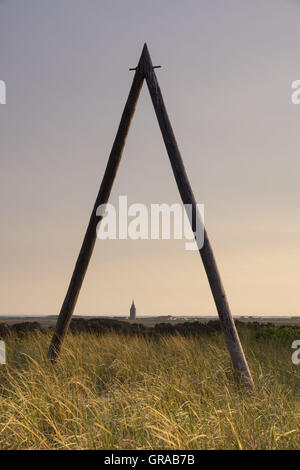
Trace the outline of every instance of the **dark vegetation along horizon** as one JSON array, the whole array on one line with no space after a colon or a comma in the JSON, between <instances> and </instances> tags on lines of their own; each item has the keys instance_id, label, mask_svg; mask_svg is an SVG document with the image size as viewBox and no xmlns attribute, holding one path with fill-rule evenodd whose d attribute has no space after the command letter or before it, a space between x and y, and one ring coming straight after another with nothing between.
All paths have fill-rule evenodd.
<instances>
[{"instance_id":1,"label":"dark vegetation along horizon","mask_svg":"<svg viewBox=\"0 0 300 470\"><path fill-rule=\"evenodd\" d=\"M212 337L221 331L221 325L219 320L211 320L206 323L194 321L173 324L161 322L153 326L149 326L138 323L122 321L117 319L103 318L87 319L74 317L71 322L69 331L72 335L86 332L101 335L112 332L129 336L141 336L147 338L152 338L159 337L163 335L201 336L206 335ZM234 320L239 333L251 332L253 337L259 341L278 341L291 344L295 340L300 339L300 326L296 325L276 325L271 322L262 324L255 321L249 322ZM0 338L4 339L11 334L15 334L20 337L35 332L48 333L54 330L52 326L44 327L37 321L26 321L13 324L0 323Z\"/></svg>"}]
</instances>

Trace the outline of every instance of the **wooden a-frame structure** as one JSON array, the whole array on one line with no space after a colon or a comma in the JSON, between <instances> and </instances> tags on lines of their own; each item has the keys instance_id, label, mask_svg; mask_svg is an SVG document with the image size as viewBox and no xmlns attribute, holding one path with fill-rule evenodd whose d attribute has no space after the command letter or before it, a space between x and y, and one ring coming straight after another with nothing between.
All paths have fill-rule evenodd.
<instances>
[{"instance_id":1,"label":"wooden a-frame structure","mask_svg":"<svg viewBox=\"0 0 300 470\"><path fill-rule=\"evenodd\" d=\"M164 103L162 95L148 49L145 43L137 68L131 69L135 71L133 82L125 106L99 191L70 283L69 287L60 312L53 337L48 352L48 356L53 362L60 350L63 339L69 327L78 296L86 273L96 240L96 228L99 222L99 218L96 214L97 207L107 203L118 168L130 126L142 86L145 78L148 87L163 138L183 204L189 204L193 211L192 231L196 232L194 224L197 218L201 219L196 203L184 166ZM239 378L248 385L253 386L253 382L228 303L209 239L204 229L204 244L199 250L211 289L234 368Z\"/></svg>"}]
</instances>

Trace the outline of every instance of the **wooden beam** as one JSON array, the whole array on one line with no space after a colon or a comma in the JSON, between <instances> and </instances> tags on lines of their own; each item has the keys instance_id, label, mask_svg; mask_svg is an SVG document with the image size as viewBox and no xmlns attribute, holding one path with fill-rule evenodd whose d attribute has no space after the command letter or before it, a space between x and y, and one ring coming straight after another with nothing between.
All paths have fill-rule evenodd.
<instances>
[{"instance_id":1,"label":"wooden beam","mask_svg":"<svg viewBox=\"0 0 300 470\"><path fill-rule=\"evenodd\" d=\"M150 55L145 44L142 59L142 65L145 77L167 151L175 178L181 197L183 203L191 205L193 209L193 221L201 220L194 195L191 188L173 130L168 116L159 85L153 67ZM221 325L224 333L235 371L244 383L253 386L253 381L238 335L221 280L211 245L206 231L204 228L204 244L199 250L209 282L219 316ZM192 228L195 233L195 227L192 223Z\"/></svg>"},{"instance_id":2,"label":"wooden beam","mask_svg":"<svg viewBox=\"0 0 300 470\"><path fill-rule=\"evenodd\" d=\"M193 210L192 228L195 232L195 221L201 219L197 206L184 166L164 103L160 89L154 70L147 46L145 43L135 74L130 92L123 112L119 127L112 149L101 185L90 219L88 226L65 299L60 312L55 330L48 353L50 359L54 361L61 347L62 341L68 329L84 277L92 254L96 239L96 228L100 220L96 215L96 211L99 205L107 203L122 155L130 125L145 77L156 114L176 181L183 203L191 205ZM204 230L204 244L199 250L213 295L234 368L241 380L252 387L253 382L230 310L211 246L205 228Z\"/></svg>"},{"instance_id":3,"label":"wooden beam","mask_svg":"<svg viewBox=\"0 0 300 470\"><path fill-rule=\"evenodd\" d=\"M87 229L71 280L57 322L55 330L48 352L48 357L54 361L60 349L64 337L70 325L71 319L77 300L88 266L94 247L96 239L96 228L100 220L96 213L98 206L107 203L119 165L132 119L143 83L144 77L140 66L142 55L134 76L133 81L113 145L101 185L92 211Z\"/></svg>"}]
</instances>

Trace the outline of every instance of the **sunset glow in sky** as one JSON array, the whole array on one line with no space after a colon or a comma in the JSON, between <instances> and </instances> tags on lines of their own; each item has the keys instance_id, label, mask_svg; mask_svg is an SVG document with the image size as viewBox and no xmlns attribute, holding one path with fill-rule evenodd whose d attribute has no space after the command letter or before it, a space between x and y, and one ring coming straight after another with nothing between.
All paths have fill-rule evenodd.
<instances>
[{"instance_id":1,"label":"sunset glow in sky","mask_svg":"<svg viewBox=\"0 0 300 470\"><path fill-rule=\"evenodd\" d=\"M0 314L57 314L61 307L94 203L133 76L128 68L136 66L143 46L147 42L154 65L163 65L156 72L178 143L197 202L205 204L205 221L231 307L233 315L300 315L300 157L300 106L291 103L291 83L300 77L299 47L300 37L300 2L295 0L151 0L113 0L0 0L0 79L6 82L7 102L0 106L0 205L1 225ZM166 241L98 240L76 308L75 314L116 315L127 314L133 297L139 314L210 315L216 312L199 253L184 250L184 241ZM110 202L117 203L118 195L127 195L129 203L176 203L180 199L147 89L144 84L113 190Z\"/></svg>"}]
</instances>

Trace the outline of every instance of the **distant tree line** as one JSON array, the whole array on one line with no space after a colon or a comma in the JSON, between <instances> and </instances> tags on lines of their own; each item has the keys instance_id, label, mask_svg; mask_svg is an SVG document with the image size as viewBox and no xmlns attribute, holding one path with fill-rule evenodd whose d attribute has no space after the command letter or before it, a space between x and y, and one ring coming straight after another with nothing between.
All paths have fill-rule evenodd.
<instances>
[{"instance_id":1,"label":"distant tree line","mask_svg":"<svg viewBox=\"0 0 300 470\"><path fill-rule=\"evenodd\" d=\"M113 319L93 319L73 318L70 327L70 331L73 335L84 333L90 333L98 335L102 335L111 332L129 336L139 335L148 338L158 338L162 336L179 334L183 336L201 336L206 335L212 337L217 336L221 331L220 321L215 320L204 323L197 321L187 321L183 323L174 324L170 323L159 323L152 327L137 323L130 323L125 321ZM265 342L273 341L290 344L294 339L300 339L300 326L275 325L271 323L261 324L258 322L243 322L236 320L235 322L239 333L252 332L255 340ZM0 339L13 334L19 337L38 332L53 332L53 327L44 328L37 322L24 322L11 325L0 323Z\"/></svg>"}]
</instances>

